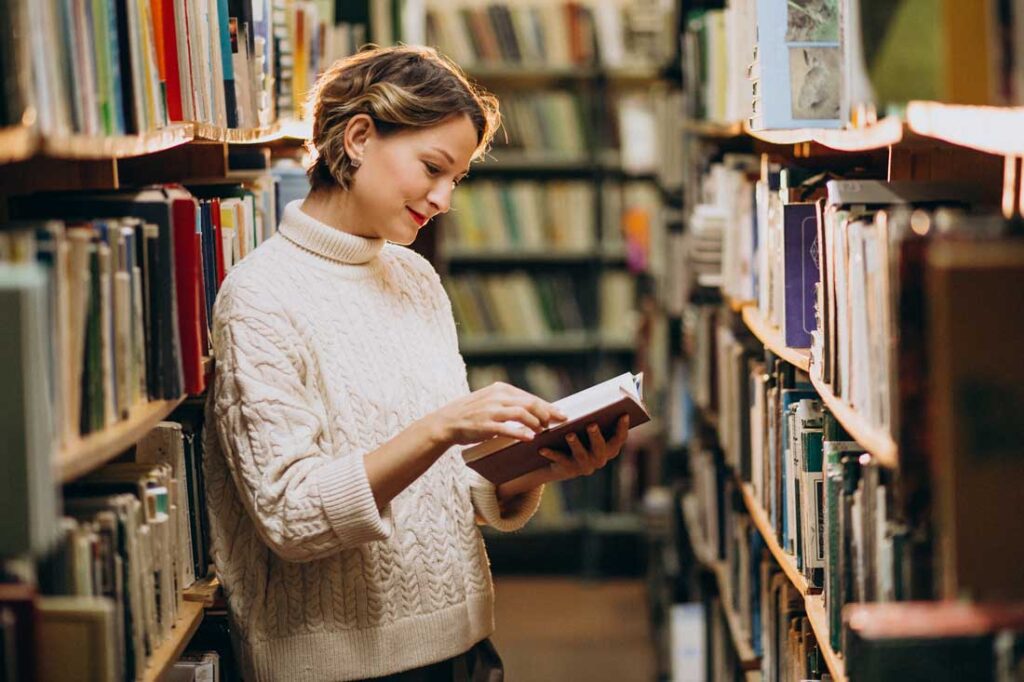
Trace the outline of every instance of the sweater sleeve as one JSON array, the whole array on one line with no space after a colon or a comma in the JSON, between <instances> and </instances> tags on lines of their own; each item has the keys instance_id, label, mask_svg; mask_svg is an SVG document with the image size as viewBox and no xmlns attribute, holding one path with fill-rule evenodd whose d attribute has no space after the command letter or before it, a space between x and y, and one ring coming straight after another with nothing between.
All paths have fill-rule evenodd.
<instances>
[{"instance_id":1,"label":"sweater sleeve","mask_svg":"<svg viewBox=\"0 0 1024 682\"><path fill-rule=\"evenodd\" d=\"M472 502L476 513L489 525L500 531L506 532L518 530L525 526L536 512L540 503L544 486L539 486L514 498L511 502L501 505L498 500L495 485L469 467L465 467L469 484Z\"/></svg>"},{"instance_id":2,"label":"sweater sleeve","mask_svg":"<svg viewBox=\"0 0 1024 682\"><path fill-rule=\"evenodd\" d=\"M389 537L392 531L390 505L380 514L366 475L362 452L332 441L324 406L319 398L315 376L305 370L297 348L302 348L298 339L287 339L289 324L274 314L232 314L228 312L217 320L214 338L217 362L213 411L221 449L240 496L261 537L276 554L288 561L312 561L346 548Z\"/></svg>"}]
</instances>

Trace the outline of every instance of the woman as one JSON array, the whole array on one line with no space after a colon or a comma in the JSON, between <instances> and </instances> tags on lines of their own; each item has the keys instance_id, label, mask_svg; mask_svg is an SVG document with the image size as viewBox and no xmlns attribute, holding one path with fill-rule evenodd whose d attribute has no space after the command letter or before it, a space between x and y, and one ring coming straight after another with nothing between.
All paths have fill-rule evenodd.
<instances>
[{"instance_id":1,"label":"woman","mask_svg":"<svg viewBox=\"0 0 1024 682\"><path fill-rule=\"evenodd\" d=\"M448 210L453 189L488 146L499 122L497 100L473 87L456 67L429 49L400 47L365 51L335 64L322 78L315 94L310 195L287 206L277 233L231 271L218 297L213 324L217 374L208 407L206 472L213 558L228 601L235 640L246 680L424 680L501 679L500 660L486 639L493 630L493 589L477 519L505 532L522 527L536 510L545 483L593 472L619 453L629 427L624 421L608 442L594 429L587 448L573 440L563 452L545 451L551 466L496 487L464 465L459 446L502 435L526 440L562 416L554 406L514 387L498 384L470 393L449 302L431 264L406 247L431 218Z\"/></svg>"}]
</instances>

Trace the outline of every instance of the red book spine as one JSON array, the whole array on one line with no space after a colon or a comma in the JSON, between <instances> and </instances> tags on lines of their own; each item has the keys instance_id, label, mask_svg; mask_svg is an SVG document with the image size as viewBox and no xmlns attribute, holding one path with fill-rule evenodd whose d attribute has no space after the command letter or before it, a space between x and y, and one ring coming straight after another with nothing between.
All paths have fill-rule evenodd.
<instances>
[{"instance_id":1,"label":"red book spine","mask_svg":"<svg viewBox=\"0 0 1024 682\"><path fill-rule=\"evenodd\" d=\"M173 214L175 273L180 341L186 393L196 395L205 391L205 379L202 369L203 347L201 321L201 261L197 258L196 239L196 205L194 200L178 199L173 202Z\"/></svg>"},{"instance_id":2,"label":"red book spine","mask_svg":"<svg viewBox=\"0 0 1024 682\"><path fill-rule=\"evenodd\" d=\"M172 121L184 121L181 93L181 86L177 37L175 27L175 19L174 0L155 0L152 5L155 14L159 4L162 16L162 27L163 36L162 45L163 51L162 60L164 65L166 98L168 119Z\"/></svg>"},{"instance_id":3,"label":"red book spine","mask_svg":"<svg viewBox=\"0 0 1024 682\"><path fill-rule=\"evenodd\" d=\"M217 288L218 292L226 273L222 231L220 209L220 200L214 197L211 201L211 214L215 232L216 265L217 271Z\"/></svg>"}]
</instances>

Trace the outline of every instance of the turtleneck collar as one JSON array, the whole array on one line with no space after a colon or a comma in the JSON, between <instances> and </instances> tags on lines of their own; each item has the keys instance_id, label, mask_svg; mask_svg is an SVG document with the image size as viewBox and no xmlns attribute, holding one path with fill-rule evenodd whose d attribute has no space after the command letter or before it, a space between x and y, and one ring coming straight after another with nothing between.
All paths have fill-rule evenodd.
<instances>
[{"instance_id":1,"label":"turtleneck collar","mask_svg":"<svg viewBox=\"0 0 1024 682\"><path fill-rule=\"evenodd\" d=\"M295 200L286 205L278 231L283 236L297 245L313 253L333 261L355 265L365 264L374 259L385 245L385 239L373 239L351 234L325 224L301 211L302 200Z\"/></svg>"}]
</instances>

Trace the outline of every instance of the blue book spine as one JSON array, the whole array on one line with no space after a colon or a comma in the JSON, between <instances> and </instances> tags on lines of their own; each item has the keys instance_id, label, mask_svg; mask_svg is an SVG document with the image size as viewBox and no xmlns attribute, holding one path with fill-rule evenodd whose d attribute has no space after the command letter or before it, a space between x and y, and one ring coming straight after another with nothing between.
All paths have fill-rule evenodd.
<instances>
[{"instance_id":1,"label":"blue book spine","mask_svg":"<svg viewBox=\"0 0 1024 682\"><path fill-rule=\"evenodd\" d=\"M815 310L815 286L819 280L819 270L817 260L817 209L814 203L794 203L783 206L784 230L784 288L785 292L784 317L784 329L786 346L793 348L810 348L811 336L816 327Z\"/></svg>"}]
</instances>

